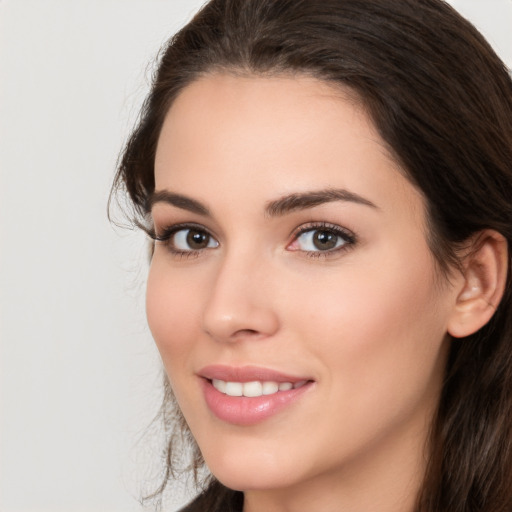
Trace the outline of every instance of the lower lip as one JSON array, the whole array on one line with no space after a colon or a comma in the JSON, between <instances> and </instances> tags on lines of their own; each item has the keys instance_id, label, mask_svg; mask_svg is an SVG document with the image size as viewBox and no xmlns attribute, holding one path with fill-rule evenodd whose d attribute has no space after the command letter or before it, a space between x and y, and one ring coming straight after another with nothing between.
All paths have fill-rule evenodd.
<instances>
[{"instance_id":1,"label":"lower lip","mask_svg":"<svg viewBox=\"0 0 512 512\"><path fill-rule=\"evenodd\" d=\"M216 417L228 423L245 426L252 425L263 421L277 414L284 409L295 402L306 392L310 389L313 383L309 382L298 388L285 391L279 391L271 395L263 395L259 397L235 397L224 394L215 389L209 380L203 379L203 390L207 406Z\"/></svg>"}]
</instances>

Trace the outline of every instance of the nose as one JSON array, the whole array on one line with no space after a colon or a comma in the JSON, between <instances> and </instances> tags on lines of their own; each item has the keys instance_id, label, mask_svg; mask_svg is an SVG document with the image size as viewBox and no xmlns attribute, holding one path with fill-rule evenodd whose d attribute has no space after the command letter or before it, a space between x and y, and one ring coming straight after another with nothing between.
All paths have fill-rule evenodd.
<instances>
[{"instance_id":1,"label":"nose","mask_svg":"<svg viewBox=\"0 0 512 512\"><path fill-rule=\"evenodd\" d=\"M245 339L263 339L271 336L276 333L279 328L279 319L273 299L272 289L275 284L270 267L261 258L238 256L234 254L224 258L219 264L214 277L212 287L204 308L203 319L203 329L213 339L220 342L233 342Z\"/></svg>"}]
</instances>

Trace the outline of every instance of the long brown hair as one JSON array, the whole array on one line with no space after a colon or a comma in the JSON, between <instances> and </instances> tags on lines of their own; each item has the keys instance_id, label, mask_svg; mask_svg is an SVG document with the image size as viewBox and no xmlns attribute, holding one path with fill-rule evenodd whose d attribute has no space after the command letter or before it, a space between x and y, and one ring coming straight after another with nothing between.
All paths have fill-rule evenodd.
<instances>
[{"instance_id":1,"label":"long brown hair","mask_svg":"<svg viewBox=\"0 0 512 512\"><path fill-rule=\"evenodd\" d=\"M407 177L425 196L429 229L429 245L442 271L446 273L457 264L456 248L474 233L487 228L497 230L507 239L510 255L512 242L512 82L509 72L479 32L443 0L210 0L192 20L171 39L161 55L151 91L143 107L139 122L122 153L113 189L126 190L135 210L137 224L146 225L148 213L146 199L154 189L154 157L162 122L170 106L182 89L204 74L214 71L247 75L307 74L354 90ZM440 404L431 431L429 463L415 509L419 512L510 512L512 508L512 284L509 267L505 295L491 321L476 334L452 342ZM227 490L212 478L194 510L228 510L228 503L239 503L240 494ZM176 421L169 388L163 410L168 422L186 430L185 421ZM168 442L166 482L173 473L175 444ZM203 464L196 446L193 467Z\"/></svg>"}]
</instances>

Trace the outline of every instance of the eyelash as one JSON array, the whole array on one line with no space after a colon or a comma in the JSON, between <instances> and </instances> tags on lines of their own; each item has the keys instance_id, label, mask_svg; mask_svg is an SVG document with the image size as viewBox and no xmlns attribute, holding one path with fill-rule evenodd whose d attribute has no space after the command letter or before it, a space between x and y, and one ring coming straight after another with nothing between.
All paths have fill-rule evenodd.
<instances>
[{"instance_id":1,"label":"eyelash","mask_svg":"<svg viewBox=\"0 0 512 512\"><path fill-rule=\"evenodd\" d=\"M192 223L182 223L166 227L162 231L162 233L158 234L154 231L150 232L149 235L154 241L164 243L171 254L176 257L181 258L188 258L197 257L206 249L196 250L184 250L176 249L171 242L172 237L182 230L193 230L205 234L213 239L215 238L201 225Z\"/></svg>"},{"instance_id":2,"label":"eyelash","mask_svg":"<svg viewBox=\"0 0 512 512\"><path fill-rule=\"evenodd\" d=\"M332 234L339 238L344 242L341 246L326 250L310 251L302 251L299 249L292 249L293 252L301 252L306 256L312 258L327 258L350 249L357 243L357 238L355 234L349 230L333 224L325 222L312 222L301 226L292 235L292 240L287 247L297 242L303 234L314 231L324 231ZM194 230L203 233L215 241L215 239L209 231L199 224L189 223L171 225L163 229L161 233L157 234L154 230L148 233L151 238L157 242L164 243L171 254L176 257L181 258L191 258L200 256L205 250L210 248L184 250L176 249L171 242L172 237L182 230Z\"/></svg>"},{"instance_id":3,"label":"eyelash","mask_svg":"<svg viewBox=\"0 0 512 512\"><path fill-rule=\"evenodd\" d=\"M307 257L314 258L327 258L332 257L353 248L357 241L357 237L352 231L337 225L325 222L312 222L301 226L293 234L293 240L288 246L297 242L302 235L309 232L319 231L323 231L334 235L344 242L341 246L330 249L324 251L320 250L316 251L300 251L300 249L294 249L297 251L303 252Z\"/></svg>"}]
</instances>

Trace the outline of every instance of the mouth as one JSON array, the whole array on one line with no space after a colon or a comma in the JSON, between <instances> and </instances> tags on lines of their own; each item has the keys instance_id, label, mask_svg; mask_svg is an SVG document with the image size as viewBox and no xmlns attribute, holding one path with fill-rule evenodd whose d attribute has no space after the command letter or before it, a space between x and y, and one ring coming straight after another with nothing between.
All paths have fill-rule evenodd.
<instances>
[{"instance_id":1,"label":"mouth","mask_svg":"<svg viewBox=\"0 0 512 512\"><path fill-rule=\"evenodd\" d=\"M290 382L262 381L239 382L231 381L226 381L219 379L212 379L211 382L214 388L218 391L229 396L236 397L256 397L273 395L277 393L293 389L297 389L303 386L310 381L306 380L302 380L294 383Z\"/></svg>"},{"instance_id":2,"label":"mouth","mask_svg":"<svg viewBox=\"0 0 512 512\"><path fill-rule=\"evenodd\" d=\"M208 408L216 418L228 423L243 426L254 425L282 412L293 405L313 387L315 381L307 377L295 377L264 368L248 366L244 367L210 366L202 369L198 374L201 379L204 397Z\"/></svg>"}]
</instances>

